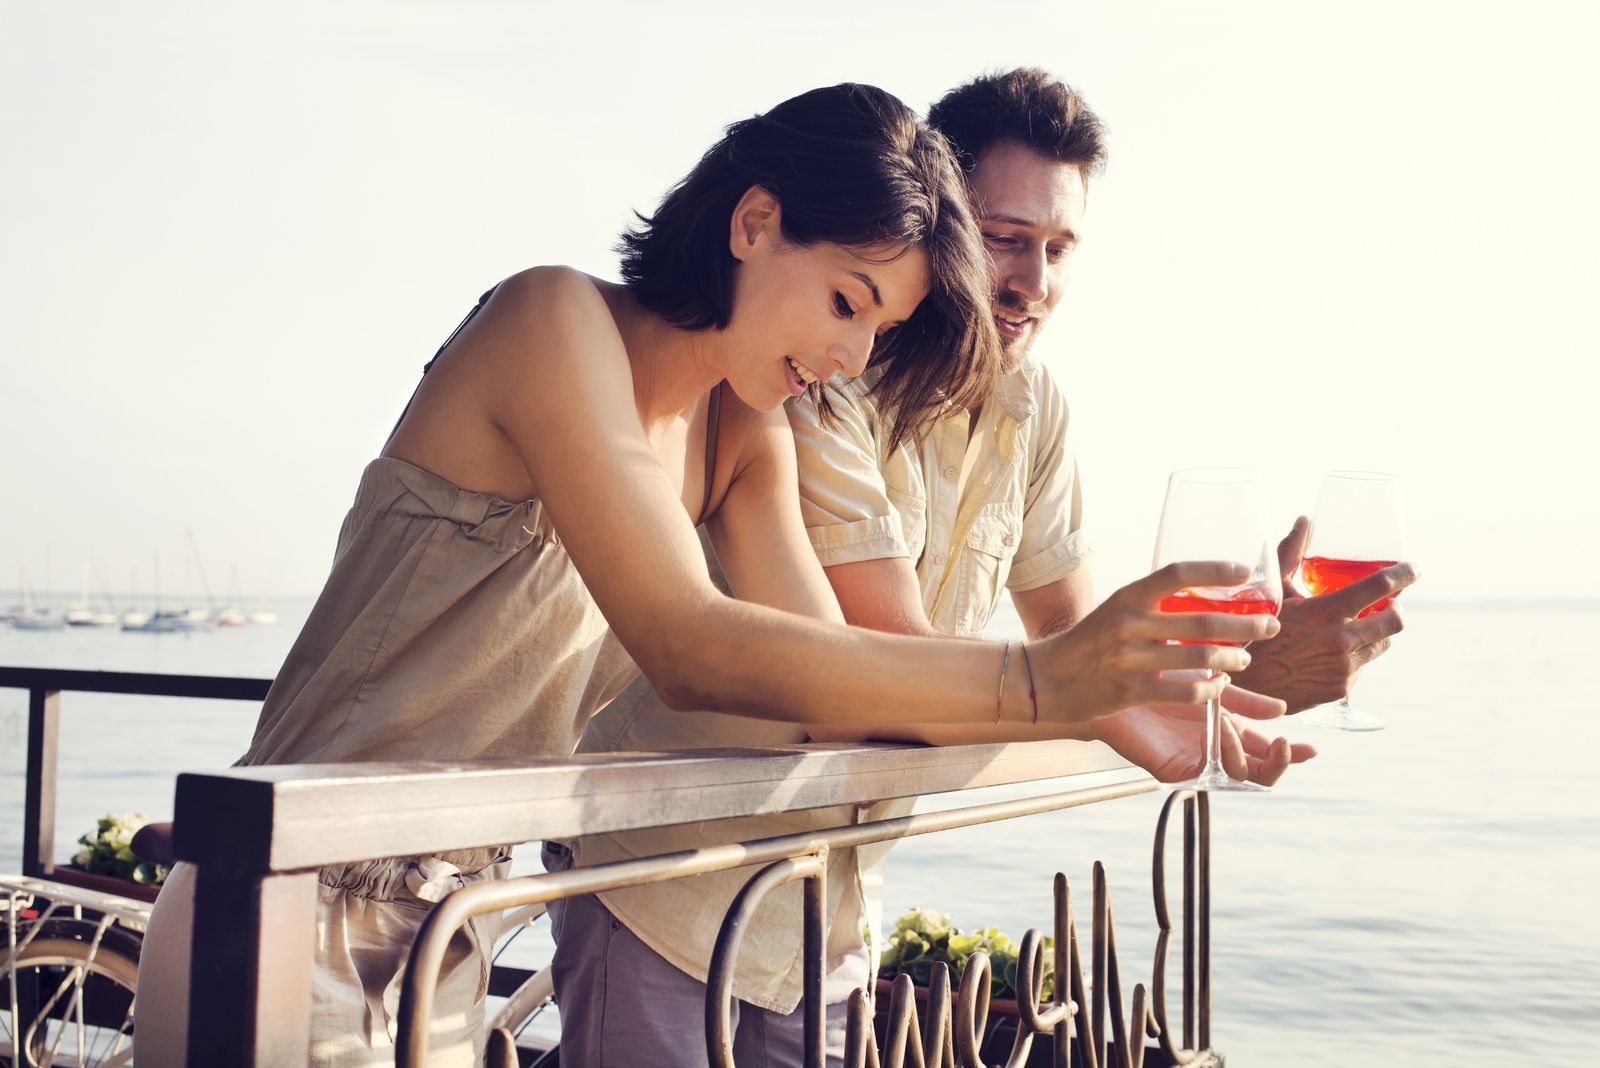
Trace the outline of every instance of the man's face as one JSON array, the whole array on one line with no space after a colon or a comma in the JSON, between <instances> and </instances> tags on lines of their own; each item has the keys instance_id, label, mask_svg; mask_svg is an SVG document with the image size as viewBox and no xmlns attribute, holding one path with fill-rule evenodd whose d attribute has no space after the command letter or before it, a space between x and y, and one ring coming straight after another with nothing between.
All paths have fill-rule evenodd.
<instances>
[{"instance_id":1,"label":"man's face","mask_svg":"<svg viewBox=\"0 0 1600 1068\"><path fill-rule=\"evenodd\" d=\"M1050 159L1014 141L997 142L982 155L970 179L984 240L991 258L995 316L1008 372L1019 366L1042 326L1063 295L1072 254L1080 237L1086 197L1084 178L1079 166Z\"/></svg>"}]
</instances>

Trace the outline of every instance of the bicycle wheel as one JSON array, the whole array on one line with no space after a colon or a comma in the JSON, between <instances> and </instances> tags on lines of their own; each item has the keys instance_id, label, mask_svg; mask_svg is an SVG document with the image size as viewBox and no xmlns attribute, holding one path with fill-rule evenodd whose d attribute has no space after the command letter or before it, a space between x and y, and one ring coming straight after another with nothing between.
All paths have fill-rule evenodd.
<instances>
[{"instance_id":1,"label":"bicycle wheel","mask_svg":"<svg viewBox=\"0 0 1600 1068\"><path fill-rule=\"evenodd\" d=\"M100 1068L132 1064L133 1007L140 941L137 935L116 926L107 928L96 945L97 924L89 920L57 919L47 921L12 960L9 949L0 942L0 1064L8 1068ZM19 942L28 932L19 932Z\"/></svg>"},{"instance_id":2,"label":"bicycle wheel","mask_svg":"<svg viewBox=\"0 0 1600 1068\"><path fill-rule=\"evenodd\" d=\"M545 967L536 971L508 995L488 1024L488 1032L505 1031L505 1045L508 1050L514 1049L523 1032L553 1005L553 981L549 968ZM533 926L546 912L545 905L538 904L511 911L502 918L504 930L508 932L494 955L497 961L511 943ZM551 1048L536 1056L529 1068L548 1068L557 1064L557 1050ZM495 1046L491 1041L488 1063L492 1065Z\"/></svg>"}]
</instances>

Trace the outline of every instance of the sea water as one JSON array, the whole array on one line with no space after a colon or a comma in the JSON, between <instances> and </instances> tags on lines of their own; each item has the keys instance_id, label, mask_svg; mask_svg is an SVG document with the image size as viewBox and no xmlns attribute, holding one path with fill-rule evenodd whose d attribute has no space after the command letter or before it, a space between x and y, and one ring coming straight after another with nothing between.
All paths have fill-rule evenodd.
<instances>
[{"instance_id":1,"label":"sea water","mask_svg":"<svg viewBox=\"0 0 1600 1068\"><path fill-rule=\"evenodd\" d=\"M1600 742L1587 660L1600 645L1600 605L1572 603L1455 606L1408 603L1408 629L1359 682L1354 701L1388 720L1389 730L1373 734L1339 734L1290 718L1268 729L1319 746L1318 758L1292 770L1270 795L1228 795L1213 798L1213 1043L1233 1065L1541 1065L1584 1061L1600 1041L1600 926L1593 903L1600 881ZM1149 983L1155 937L1149 855L1161 795L1151 795L900 842L888 857L885 921L916 905L949 913L960 927L999 926L1017 940L1030 925L1048 929L1052 874L1068 875L1080 924L1088 931L1092 862L1107 865L1125 999L1136 982ZM253 703L67 693L62 696L56 856L63 862L102 813L115 810L168 817L176 771L226 766L245 749L257 711ZM22 633L0 625L0 665L268 677L276 671L309 606L298 600L269 605L283 617L276 625L160 636L94 629ZM0 869L19 867L27 708L26 692L0 689ZM1033 785L923 800L922 809L970 804L1039 790ZM1174 945L1168 966L1174 1027L1182 956ZM991 632L1020 637L1016 616L1003 611ZM1168 885L1175 911L1181 886L1173 869ZM522 850L517 867L533 871L533 850Z\"/></svg>"}]
</instances>

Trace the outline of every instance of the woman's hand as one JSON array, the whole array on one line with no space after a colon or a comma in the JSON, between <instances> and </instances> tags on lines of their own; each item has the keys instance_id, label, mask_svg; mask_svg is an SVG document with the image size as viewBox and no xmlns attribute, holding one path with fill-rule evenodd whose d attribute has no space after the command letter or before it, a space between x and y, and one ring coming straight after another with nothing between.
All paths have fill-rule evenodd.
<instances>
[{"instance_id":1,"label":"woman's hand","mask_svg":"<svg viewBox=\"0 0 1600 1068\"><path fill-rule=\"evenodd\" d=\"M1095 722L1090 734L1162 782L1179 782L1196 776L1205 764L1206 710L1193 704L1132 708ZM1285 738L1271 739L1242 725L1242 718L1269 719L1282 714L1282 703L1229 685L1221 698L1230 714L1222 717L1223 729L1220 748L1222 763L1230 777L1271 786L1294 764L1316 757L1316 748L1306 743L1291 743Z\"/></svg>"},{"instance_id":2,"label":"woman's hand","mask_svg":"<svg viewBox=\"0 0 1600 1068\"><path fill-rule=\"evenodd\" d=\"M1164 613L1157 606L1164 597L1190 587L1233 587L1250 580L1250 568L1233 562L1176 562L1120 589L1068 631L1028 646L1036 673L1040 722L1065 723L1086 721L1140 705L1195 705L1221 695L1228 684L1225 674L1245 670L1251 659L1241 644L1273 637L1280 627L1271 615L1232 615L1220 613ZM1271 701L1280 713L1281 702Z\"/></svg>"}]
</instances>

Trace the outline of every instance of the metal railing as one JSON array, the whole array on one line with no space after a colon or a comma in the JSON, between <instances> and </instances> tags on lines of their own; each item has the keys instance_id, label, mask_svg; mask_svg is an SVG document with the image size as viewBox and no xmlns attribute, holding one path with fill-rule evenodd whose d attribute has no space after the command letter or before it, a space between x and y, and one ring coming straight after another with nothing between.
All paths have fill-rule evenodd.
<instances>
[{"instance_id":1,"label":"metal railing","mask_svg":"<svg viewBox=\"0 0 1600 1068\"><path fill-rule=\"evenodd\" d=\"M270 936L272 932L314 927L317 870L367 860L778 813L1131 769L1103 745L1061 741L949 747L805 745L653 755L592 755L518 763L407 763L255 767L179 775L175 803L175 854L196 866L188 1054L189 1064L283 1065L307 1062L312 961L311 941ZM1131 1016L1125 1016L1104 874L1096 868L1090 974L1085 977L1064 880L1057 876L1055 930L1057 993L1042 1007L1023 996L1014 1064L1025 1064L1034 1034L1054 1034L1053 1062L1095 1065L1141 1065L1149 1036L1159 1063L1209 1064L1208 828L1204 796L1173 795L1158 824L1154 870L1159 936L1153 987L1134 987ZM425 1063L425 1022L445 942L470 917L514 905L764 863L728 914L708 990L707 1025L714 1064L732 1064L726 1037L728 986L741 921L769 888L793 879L807 880L809 900L821 901L827 851L1109 800L1157 788L1138 774L1120 782L743 843L708 843L704 849L465 887L442 900L419 933L402 997L399 1064ZM30 689L29 762L25 870L47 878L66 874L51 863L59 693L68 690L261 700L267 681L0 668L0 685ZM867 997L852 1006L851 1064L972 1064L974 1030L988 1006L986 971L969 965L956 1000L937 978L921 1023L904 982L890 998L888 1044L882 1052L871 1035ZM1166 1020L1165 958L1172 925L1165 899L1163 845L1169 811L1181 797L1185 810L1183 1038L1180 1046ZM798 926L806 948L807 1063L819 1065L822 910L813 904ZM1024 938L1018 990L1042 977L1037 931Z\"/></svg>"},{"instance_id":2,"label":"metal railing","mask_svg":"<svg viewBox=\"0 0 1600 1068\"><path fill-rule=\"evenodd\" d=\"M25 775L22 874L152 902L157 890L55 864L54 854L56 805L62 692L71 692L263 701L271 684L271 679L133 673L44 668L0 667L0 687L24 689L29 693L26 770Z\"/></svg>"}]
</instances>

